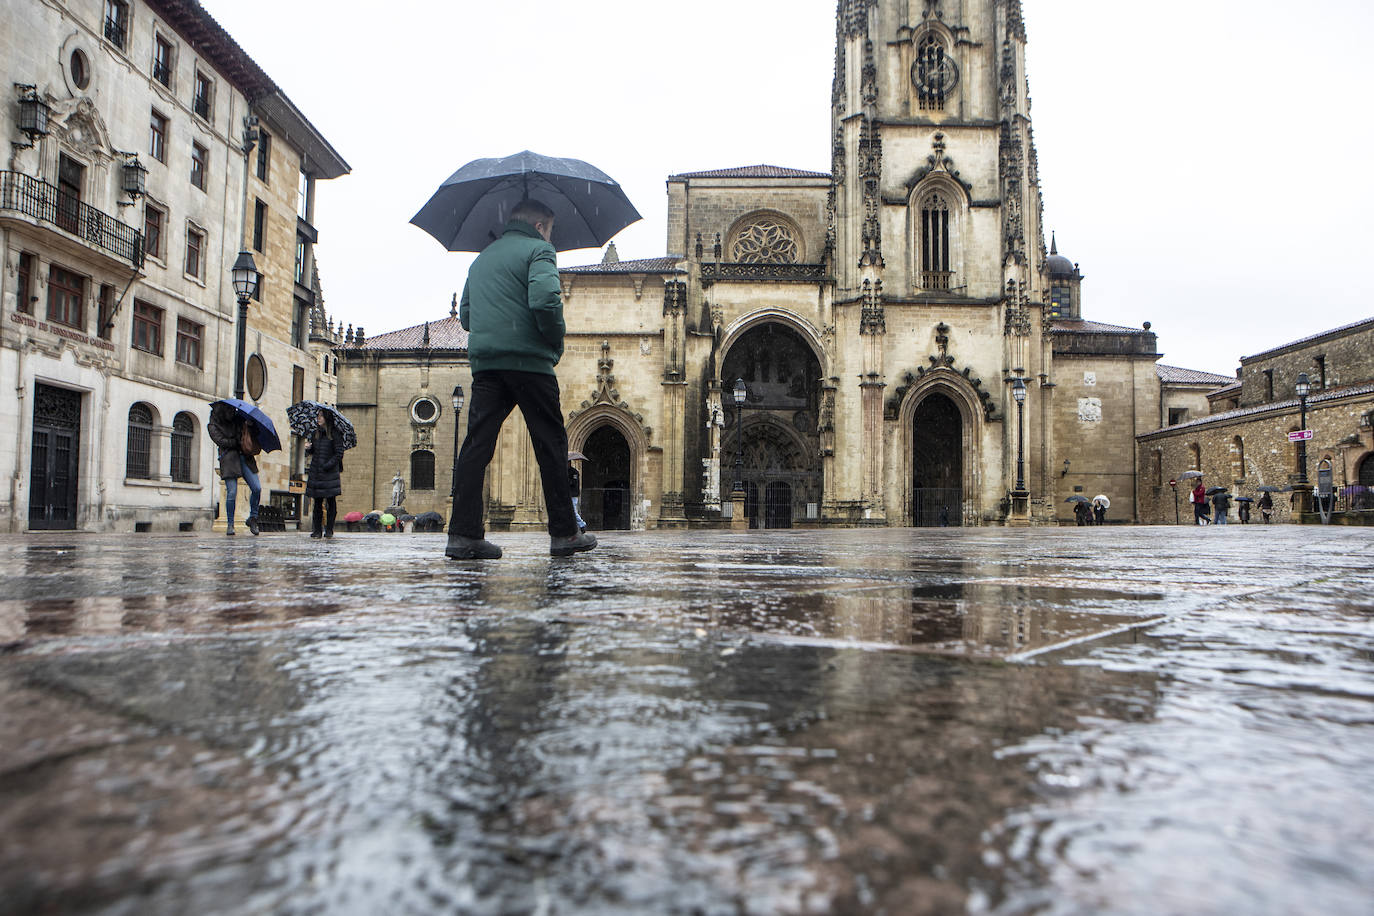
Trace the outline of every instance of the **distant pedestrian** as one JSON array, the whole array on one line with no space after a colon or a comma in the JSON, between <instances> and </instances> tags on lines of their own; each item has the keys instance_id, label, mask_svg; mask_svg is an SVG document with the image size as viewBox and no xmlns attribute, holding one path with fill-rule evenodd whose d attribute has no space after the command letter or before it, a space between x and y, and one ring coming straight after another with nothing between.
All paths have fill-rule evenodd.
<instances>
[{"instance_id":1,"label":"distant pedestrian","mask_svg":"<svg viewBox=\"0 0 1374 916\"><path fill-rule=\"evenodd\" d=\"M559 395L559 383L554 370L564 351L565 324L555 249L551 243L555 213L543 202L526 199L515 206L500 238L491 242L471 265L460 301L460 325L469 332L468 347L472 384L468 429L456 465L457 484L445 555L454 559L495 559L503 555L500 547L484 539L483 496L486 472L505 418L518 406L529 432L541 477L552 556L567 556L596 547L596 537L579 530L566 474L567 436Z\"/></svg>"},{"instance_id":2,"label":"distant pedestrian","mask_svg":"<svg viewBox=\"0 0 1374 916\"><path fill-rule=\"evenodd\" d=\"M1205 525L1209 524L1208 505L1205 488L1200 477L1190 495L1190 501L1193 505L1195 521L1196 525Z\"/></svg>"},{"instance_id":3,"label":"distant pedestrian","mask_svg":"<svg viewBox=\"0 0 1374 916\"><path fill-rule=\"evenodd\" d=\"M1094 518L1095 525L1104 525L1107 506L1100 498L1095 498L1092 502L1092 510Z\"/></svg>"},{"instance_id":4,"label":"distant pedestrian","mask_svg":"<svg viewBox=\"0 0 1374 916\"><path fill-rule=\"evenodd\" d=\"M322 409L316 416L316 427L306 450L311 457L305 494L307 498L314 500L311 538L333 538L337 513L337 498L341 493L342 456L344 451L342 434L336 427L331 412Z\"/></svg>"},{"instance_id":5,"label":"distant pedestrian","mask_svg":"<svg viewBox=\"0 0 1374 916\"><path fill-rule=\"evenodd\" d=\"M1246 500L1237 500L1237 513L1241 524L1248 524L1250 520L1251 514L1250 502L1247 498Z\"/></svg>"},{"instance_id":6,"label":"distant pedestrian","mask_svg":"<svg viewBox=\"0 0 1374 916\"><path fill-rule=\"evenodd\" d=\"M1231 500L1230 495L1224 490L1220 490L1212 497L1212 502L1214 510L1214 523L1220 525L1224 525L1228 523L1228 516Z\"/></svg>"},{"instance_id":7,"label":"distant pedestrian","mask_svg":"<svg viewBox=\"0 0 1374 916\"><path fill-rule=\"evenodd\" d=\"M261 449L253 435L253 424L230 404L216 403L212 408L207 428L208 434L219 450L220 475L226 486L226 536L235 536L234 524L238 479L242 477L250 489L249 510L244 524L255 537L260 533L258 519L261 489L255 456Z\"/></svg>"},{"instance_id":8,"label":"distant pedestrian","mask_svg":"<svg viewBox=\"0 0 1374 916\"><path fill-rule=\"evenodd\" d=\"M939 527L948 527L949 523L949 509L947 505L942 505L939 516Z\"/></svg>"},{"instance_id":9,"label":"distant pedestrian","mask_svg":"<svg viewBox=\"0 0 1374 916\"><path fill-rule=\"evenodd\" d=\"M585 532L587 527L585 520L580 516L580 472L571 458L568 464L568 479L574 515L577 523L579 532Z\"/></svg>"},{"instance_id":10,"label":"distant pedestrian","mask_svg":"<svg viewBox=\"0 0 1374 916\"><path fill-rule=\"evenodd\" d=\"M1092 512L1089 502L1085 500L1079 501L1076 500L1074 509L1077 526L1087 526L1092 524Z\"/></svg>"},{"instance_id":11,"label":"distant pedestrian","mask_svg":"<svg viewBox=\"0 0 1374 916\"><path fill-rule=\"evenodd\" d=\"M1259 506L1264 524L1269 524L1273 513L1273 501L1269 491L1264 491L1259 501Z\"/></svg>"}]
</instances>

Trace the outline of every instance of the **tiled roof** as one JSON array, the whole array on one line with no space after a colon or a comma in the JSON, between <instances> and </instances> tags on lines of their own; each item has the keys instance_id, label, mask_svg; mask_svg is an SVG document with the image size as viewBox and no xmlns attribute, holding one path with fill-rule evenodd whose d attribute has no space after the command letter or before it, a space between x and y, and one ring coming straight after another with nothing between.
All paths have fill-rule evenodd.
<instances>
[{"instance_id":1,"label":"tiled roof","mask_svg":"<svg viewBox=\"0 0 1374 916\"><path fill-rule=\"evenodd\" d=\"M1208 399L1220 396L1233 394L1240 391L1242 387L1240 380L1231 383L1215 389L1207 393Z\"/></svg>"},{"instance_id":2,"label":"tiled roof","mask_svg":"<svg viewBox=\"0 0 1374 916\"><path fill-rule=\"evenodd\" d=\"M422 324L366 338L361 346L346 345L345 349L388 350L416 349L424 346L423 342L426 324ZM466 351L468 342L468 332L462 328L458 318L454 317L427 322L430 339L429 348L434 349Z\"/></svg>"},{"instance_id":3,"label":"tiled roof","mask_svg":"<svg viewBox=\"0 0 1374 916\"><path fill-rule=\"evenodd\" d=\"M1213 384L1219 386L1228 386L1233 383L1239 385L1238 381L1232 376L1221 375L1203 371L1165 365L1157 363L1156 368L1158 376L1163 383L1188 384Z\"/></svg>"},{"instance_id":4,"label":"tiled roof","mask_svg":"<svg viewBox=\"0 0 1374 916\"><path fill-rule=\"evenodd\" d=\"M673 256L613 262L606 262L572 267L560 268L560 273L587 274L665 273L684 273L677 266L681 259Z\"/></svg>"},{"instance_id":5,"label":"tiled roof","mask_svg":"<svg viewBox=\"0 0 1374 916\"><path fill-rule=\"evenodd\" d=\"M1051 330L1055 333L1089 333L1112 334L1139 334L1150 333L1141 328L1133 328L1080 319L1056 319L1051 322Z\"/></svg>"},{"instance_id":6,"label":"tiled roof","mask_svg":"<svg viewBox=\"0 0 1374 916\"><path fill-rule=\"evenodd\" d=\"M1301 346L1307 343L1329 336L1339 334L1369 325L1374 324L1374 316L1332 329L1324 331L1274 347L1262 352L1241 358L1241 362L1251 361L1261 357L1277 353L1283 350Z\"/></svg>"},{"instance_id":7,"label":"tiled roof","mask_svg":"<svg viewBox=\"0 0 1374 916\"><path fill-rule=\"evenodd\" d=\"M1279 410L1297 410L1300 406L1299 398L1290 398L1212 414L1161 429L1144 435L1151 436L1161 433L1171 433L1184 428L1204 426L1208 424ZM1313 405L1326 401L1355 396L1374 395L1374 383L1363 384L1327 390L1308 398L1309 410Z\"/></svg>"},{"instance_id":8,"label":"tiled roof","mask_svg":"<svg viewBox=\"0 0 1374 916\"><path fill-rule=\"evenodd\" d=\"M744 167L684 173L669 176L668 180L716 178L820 178L829 179L831 174L767 165L755 165Z\"/></svg>"}]
</instances>

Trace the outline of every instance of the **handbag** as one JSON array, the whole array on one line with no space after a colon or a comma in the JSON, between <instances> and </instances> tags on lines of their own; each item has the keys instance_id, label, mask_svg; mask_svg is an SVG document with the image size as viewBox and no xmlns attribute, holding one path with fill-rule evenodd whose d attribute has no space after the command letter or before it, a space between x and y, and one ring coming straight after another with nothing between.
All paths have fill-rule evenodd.
<instances>
[{"instance_id":1,"label":"handbag","mask_svg":"<svg viewBox=\"0 0 1374 916\"><path fill-rule=\"evenodd\" d=\"M244 454L250 456L254 456L261 453L262 449L252 434L249 426L246 422L241 429L239 440L239 450Z\"/></svg>"}]
</instances>

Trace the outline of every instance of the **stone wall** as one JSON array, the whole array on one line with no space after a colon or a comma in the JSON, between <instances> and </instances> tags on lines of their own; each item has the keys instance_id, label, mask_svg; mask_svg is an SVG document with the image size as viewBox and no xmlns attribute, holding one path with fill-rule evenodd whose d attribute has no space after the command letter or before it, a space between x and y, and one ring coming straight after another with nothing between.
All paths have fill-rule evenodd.
<instances>
[{"instance_id":1,"label":"stone wall","mask_svg":"<svg viewBox=\"0 0 1374 916\"><path fill-rule=\"evenodd\" d=\"M1297 396L1294 389L1299 373L1307 372L1313 392L1358 384L1374 379L1374 317L1361 322L1288 344L1241 360L1242 374L1241 408L1249 407L1275 400L1283 400ZM1267 373L1272 374L1272 394L1270 388Z\"/></svg>"}]
</instances>

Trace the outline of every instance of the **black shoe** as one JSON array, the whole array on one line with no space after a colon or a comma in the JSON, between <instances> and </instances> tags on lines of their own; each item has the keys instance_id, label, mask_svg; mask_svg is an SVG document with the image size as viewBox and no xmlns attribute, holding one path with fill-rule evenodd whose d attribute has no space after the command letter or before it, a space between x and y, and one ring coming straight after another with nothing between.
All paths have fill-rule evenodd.
<instances>
[{"instance_id":1,"label":"black shoe","mask_svg":"<svg viewBox=\"0 0 1374 916\"><path fill-rule=\"evenodd\" d=\"M260 531L258 521L256 517L249 517L246 521L246 525L250 532L255 536L259 535Z\"/></svg>"},{"instance_id":2,"label":"black shoe","mask_svg":"<svg viewBox=\"0 0 1374 916\"><path fill-rule=\"evenodd\" d=\"M596 536L580 531L577 535L551 537L550 554L557 557L570 556L578 552L591 550L597 546Z\"/></svg>"},{"instance_id":3,"label":"black shoe","mask_svg":"<svg viewBox=\"0 0 1374 916\"><path fill-rule=\"evenodd\" d=\"M329 529L326 529L323 535L324 539L332 539L334 535L333 528Z\"/></svg>"},{"instance_id":4,"label":"black shoe","mask_svg":"<svg viewBox=\"0 0 1374 916\"><path fill-rule=\"evenodd\" d=\"M445 554L450 559L497 559L502 557L502 551L500 547L484 539L472 538L453 534L449 534Z\"/></svg>"},{"instance_id":5,"label":"black shoe","mask_svg":"<svg viewBox=\"0 0 1374 916\"><path fill-rule=\"evenodd\" d=\"M318 529L314 529L309 536L313 539L318 539L322 537L322 532Z\"/></svg>"},{"instance_id":6,"label":"black shoe","mask_svg":"<svg viewBox=\"0 0 1374 916\"><path fill-rule=\"evenodd\" d=\"M235 530L231 527L226 530L226 536L230 537L235 536Z\"/></svg>"}]
</instances>

